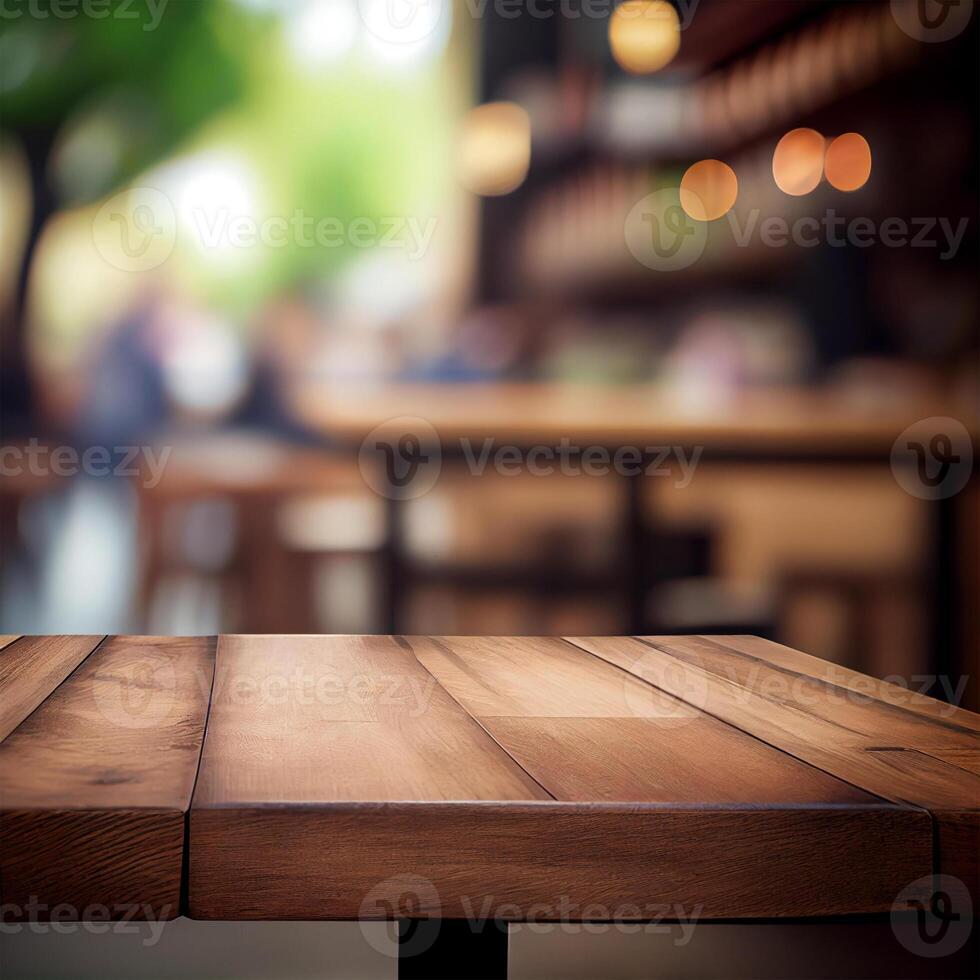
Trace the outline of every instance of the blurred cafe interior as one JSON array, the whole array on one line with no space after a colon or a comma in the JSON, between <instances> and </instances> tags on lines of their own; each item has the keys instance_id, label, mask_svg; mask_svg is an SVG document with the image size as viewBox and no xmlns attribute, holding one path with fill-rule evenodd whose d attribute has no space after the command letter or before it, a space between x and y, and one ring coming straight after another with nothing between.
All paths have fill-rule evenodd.
<instances>
[{"instance_id":1,"label":"blurred cafe interior","mask_svg":"<svg viewBox=\"0 0 980 980\"><path fill-rule=\"evenodd\" d=\"M126 18L7 16L0 22L0 266L2 442L0 632L215 632L516 634L757 633L877 676L896 677L977 710L978 583L978 20L971 3L786 0L223 0L139 3ZM427 469L421 486L378 486L372 453L378 431Z\"/></svg>"}]
</instances>

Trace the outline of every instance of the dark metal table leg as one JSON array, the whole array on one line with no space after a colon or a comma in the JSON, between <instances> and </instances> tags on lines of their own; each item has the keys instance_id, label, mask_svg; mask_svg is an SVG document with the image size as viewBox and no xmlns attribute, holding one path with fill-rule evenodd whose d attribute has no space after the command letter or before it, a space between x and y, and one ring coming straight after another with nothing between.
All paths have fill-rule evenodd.
<instances>
[{"instance_id":1,"label":"dark metal table leg","mask_svg":"<svg viewBox=\"0 0 980 980\"><path fill-rule=\"evenodd\" d=\"M399 980L507 980L508 934L506 926L492 921L479 923L459 919L400 920L399 925L399 957L398 974Z\"/></svg>"},{"instance_id":2,"label":"dark metal table leg","mask_svg":"<svg viewBox=\"0 0 980 980\"><path fill-rule=\"evenodd\" d=\"M933 543L930 572L931 582L931 599L929 611L931 622L931 670L939 679L928 693L937 698L948 699L950 690L957 690L958 679L956 675L960 652L958 574L957 507L960 500L955 496L930 502L933 526L932 531Z\"/></svg>"},{"instance_id":3,"label":"dark metal table leg","mask_svg":"<svg viewBox=\"0 0 980 980\"><path fill-rule=\"evenodd\" d=\"M624 516L622 529L625 558L623 565L625 593L627 610L628 632L634 635L642 635L648 632L648 607L652 585L649 572L647 528L644 516L644 482L640 473L624 475L625 485Z\"/></svg>"},{"instance_id":4,"label":"dark metal table leg","mask_svg":"<svg viewBox=\"0 0 980 980\"><path fill-rule=\"evenodd\" d=\"M401 630L401 607L406 586L404 547L402 520L402 501L388 497L385 501L385 537L381 553L382 575L381 601L384 631L389 634L398 634Z\"/></svg>"}]
</instances>

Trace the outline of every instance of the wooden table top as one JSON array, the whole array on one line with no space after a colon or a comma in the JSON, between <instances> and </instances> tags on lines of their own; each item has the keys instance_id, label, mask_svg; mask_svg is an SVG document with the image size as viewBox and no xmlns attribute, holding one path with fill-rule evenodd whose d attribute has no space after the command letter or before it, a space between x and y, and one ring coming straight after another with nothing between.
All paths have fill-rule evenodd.
<instances>
[{"instance_id":1,"label":"wooden table top","mask_svg":"<svg viewBox=\"0 0 980 980\"><path fill-rule=\"evenodd\" d=\"M247 919L463 918L489 906L503 918L554 917L651 919L650 908L697 908L701 918L771 918L888 912L905 887L936 871L956 875L977 893L980 816L980 716L761 639L745 636L560 638L223 635L217 638L116 637L0 637L0 903L40 919L62 902L78 919L98 905L142 916Z\"/></svg>"},{"instance_id":2,"label":"wooden table top","mask_svg":"<svg viewBox=\"0 0 980 980\"><path fill-rule=\"evenodd\" d=\"M804 454L836 452L888 455L898 436L913 423L949 415L961 421L977 442L978 426L975 409L948 399L924 396L857 400L836 389L780 389L749 391L716 402L703 394L689 400L661 385L594 385L561 383L386 384L347 385L306 380L292 392L292 408L299 419L313 429L343 441L358 443L378 427L396 436L401 430L395 421L406 417L425 419L435 430L445 446L461 440L491 438L520 445L559 445L564 438L580 446L704 445L708 450Z\"/></svg>"}]
</instances>

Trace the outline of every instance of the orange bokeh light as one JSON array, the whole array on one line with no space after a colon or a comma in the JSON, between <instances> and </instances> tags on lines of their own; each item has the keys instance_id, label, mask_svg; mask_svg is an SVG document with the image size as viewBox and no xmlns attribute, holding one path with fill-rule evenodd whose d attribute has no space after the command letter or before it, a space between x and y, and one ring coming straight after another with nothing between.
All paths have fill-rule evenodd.
<instances>
[{"instance_id":1,"label":"orange bokeh light","mask_svg":"<svg viewBox=\"0 0 980 980\"><path fill-rule=\"evenodd\" d=\"M529 169L531 153L531 120L525 109L512 102L485 103L470 110L461 122L457 153L457 175L465 188L482 196L498 196L510 193L522 184Z\"/></svg>"},{"instance_id":2,"label":"orange bokeh light","mask_svg":"<svg viewBox=\"0 0 980 980\"><path fill-rule=\"evenodd\" d=\"M674 58L680 48L680 24L677 10L666 0L627 0L614 10L609 23L609 42L614 58L623 69L634 74L650 74L663 68Z\"/></svg>"},{"instance_id":3,"label":"orange bokeh light","mask_svg":"<svg viewBox=\"0 0 980 980\"><path fill-rule=\"evenodd\" d=\"M865 138L859 134L851 132L836 137L827 149L824 167L828 182L838 190L848 192L857 190L866 184L870 176L872 167L872 158L870 146Z\"/></svg>"},{"instance_id":4,"label":"orange bokeh light","mask_svg":"<svg viewBox=\"0 0 980 980\"><path fill-rule=\"evenodd\" d=\"M684 174L680 187L680 202L685 212L694 219L704 221L714 220L722 216L732 208L737 198L738 188L737 178L732 168L723 162L715 159L706 159L693 164Z\"/></svg>"},{"instance_id":5,"label":"orange bokeh light","mask_svg":"<svg viewBox=\"0 0 980 980\"><path fill-rule=\"evenodd\" d=\"M795 196L800 196L809 193L817 187L823 175L825 142L823 136L815 130L807 128L799 128L786 133L780 140L775 149L772 166L774 180L779 188L786 193Z\"/></svg>"}]
</instances>

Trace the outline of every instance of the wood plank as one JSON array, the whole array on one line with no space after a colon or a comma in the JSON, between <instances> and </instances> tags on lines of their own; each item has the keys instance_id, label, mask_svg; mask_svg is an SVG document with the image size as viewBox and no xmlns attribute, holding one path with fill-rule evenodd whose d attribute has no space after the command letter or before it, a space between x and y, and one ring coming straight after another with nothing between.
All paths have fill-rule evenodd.
<instances>
[{"instance_id":1,"label":"wood plank","mask_svg":"<svg viewBox=\"0 0 980 980\"><path fill-rule=\"evenodd\" d=\"M705 716L681 727L668 721L625 718L487 718L486 728L508 752L559 800L710 805L808 805L819 806L874 803L883 801Z\"/></svg>"},{"instance_id":2,"label":"wood plank","mask_svg":"<svg viewBox=\"0 0 980 980\"><path fill-rule=\"evenodd\" d=\"M706 638L756 659L798 675L807 676L853 693L859 697L872 698L923 717L941 721L952 721L963 728L980 733L980 715L973 712L922 694L910 688L866 675L845 666L829 662L764 638L747 635L714 635Z\"/></svg>"},{"instance_id":3,"label":"wood plank","mask_svg":"<svg viewBox=\"0 0 980 980\"><path fill-rule=\"evenodd\" d=\"M928 814L892 808L681 809L676 807L500 802L496 803L368 804L220 809L195 807L191 812L189 914L198 919L363 919L438 916L456 918L488 916L508 920L648 919L681 914L700 918L809 916L889 911L899 890L931 870L931 835Z\"/></svg>"},{"instance_id":4,"label":"wood plank","mask_svg":"<svg viewBox=\"0 0 980 980\"><path fill-rule=\"evenodd\" d=\"M975 904L980 898L980 777L966 770L917 751L907 750L873 750L875 756L907 778L920 781L930 786L929 810L936 824L936 838L940 872L959 878L967 887ZM943 791L936 789L941 780Z\"/></svg>"},{"instance_id":5,"label":"wood plank","mask_svg":"<svg viewBox=\"0 0 980 980\"><path fill-rule=\"evenodd\" d=\"M404 638L418 659L471 714L482 719L497 717L616 718L636 717L694 719L700 712L675 698L658 691L642 681L614 669L557 637L417 637Z\"/></svg>"},{"instance_id":6,"label":"wood plank","mask_svg":"<svg viewBox=\"0 0 980 980\"><path fill-rule=\"evenodd\" d=\"M561 800L684 803L870 803L882 801L763 743L558 638L406 637L421 662L552 795Z\"/></svg>"},{"instance_id":7,"label":"wood plank","mask_svg":"<svg viewBox=\"0 0 980 980\"><path fill-rule=\"evenodd\" d=\"M5 650L0 658L0 741L12 731L91 653L103 638L102 636L32 636L19 639Z\"/></svg>"},{"instance_id":8,"label":"wood plank","mask_svg":"<svg viewBox=\"0 0 980 980\"><path fill-rule=\"evenodd\" d=\"M21 638L19 634L0 634L0 650L4 649L16 640Z\"/></svg>"},{"instance_id":9,"label":"wood plank","mask_svg":"<svg viewBox=\"0 0 980 980\"><path fill-rule=\"evenodd\" d=\"M876 717L850 726L834 716L841 710L841 701L825 710L829 698L814 694L809 703L781 679L759 674L750 676L740 667L727 674L714 658L720 648L709 639L694 637L657 637L644 640L627 637L575 638L573 643L681 698L694 696L706 712L790 754L881 797L928 808L931 800L946 800L951 790L951 767L912 775L888 764L872 748L916 748L904 730L902 739L893 738ZM873 707L868 705L844 703L846 710Z\"/></svg>"},{"instance_id":10,"label":"wood plank","mask_svg":"<svg viewBox=\"0 0 980 980\"><path fill-rule=\"evenodd\" d=\"M925 812L886 804L719 722L559 640L353 637L221 637L212 707L190 819L188 914L198 918L371 918L426 913L460 917L487 914L520 920L553 906L561 917L647 918L676 902L704 917L833 914L887 911L899 889L932 869L932 824ZM719 758L743 776L719 776ZM688 767L677 761L687 751L700 757Z\"/></svg>"},{"instance_id":11,"label":"wood plank","mask_svg":"<svg viewBox=\"0 0 980 980\"><path fill-rule=\"evenodd\" d=\"M903 776L920 782L929 787L928 808L934 813L941 810L980 809L980 777L970 772L918 751L906 749L875 749L867 750L884 764Z\"/></svg>"},{"instance_id":12,"label":"wood plank","mask_svg":"<svg viewBox=\"0 0 980 980\"><path fill-rule=\"evenodd\" d=\"M943 749L941 757L933 752L927 744L917 750L923 753L940 759L948 765L952 765L971 773L980 776L980 746L976 749Z\"/></svg>"},{"instance_id":13,"label":"wood plank","mask_svg":"<svg viewBox=\"0 0 980 980\"><path fill-rule=\"evenodd\" d=\"M681 661L732 681L741 688L759 693L768 700L788 706L808 715L815 715L854 737L869 739L874 746L916 748L925 741L938 751L948 748L973 749L978 743L977 733L954 718L928 717L908 711L902 706L882 701L783 667L776 667L723 645L711 637L686 637L674 643L671 638L645 638Z\"/></svg>"},{"instance_id":14,"label":"wood plank","mask_svg":"<svg viewBox=\"0 0 980 980\"><path fill-rule=\"evenodd\" d=\"M404 648L391 637L315 636L225 636L219 640L214 693L194 806L269 803L422 800L532 800L549 798L479 727Z\"/></svg>"},{"instance_id":15,"label":"wood plank","mask_svg":"<svg viewBox=\"0 0 980 980\"><path fill-rule=\"evenodd\" d=\"M725 649L710 639L694 637L616 638L574 638L579 646L679 697L690 697L692 689L704 710L790 754L881 797L924 808L937 818L939 852L944 856L942 869L957 868L967 875L966 884L977 895L976 859L960 851L976 824L970 815L978 806L976 779L968 770L939 758L937 753L968 757L975 740L963 725L922 715L918 720L920 741L929 747L929 755L916 751L915 730L903 708L883 702L833 698L822 681L816 690L787 681L765 668L750 674L745 664L731 661ZM954 836L946 828L959 827Z\"/></svg>"},{"instance_id":16,"label":"wood plank","mask_svg":"<svg viewBox=\"0 0 980 980\"><path fill-rule=\"evenodd\" d=\"M108 639L0 745L0 826L5 844L0 859L0 898L16 918L45 918L56 904L65 918L94 917L93 906L105 906L113 919L125 916L169 918L179 915L185 810L189 806L202 741L213 670L214 640L205 638L118 637ZM43 907L29 912L32 896Z\"/></svg>"}]
</instances>

